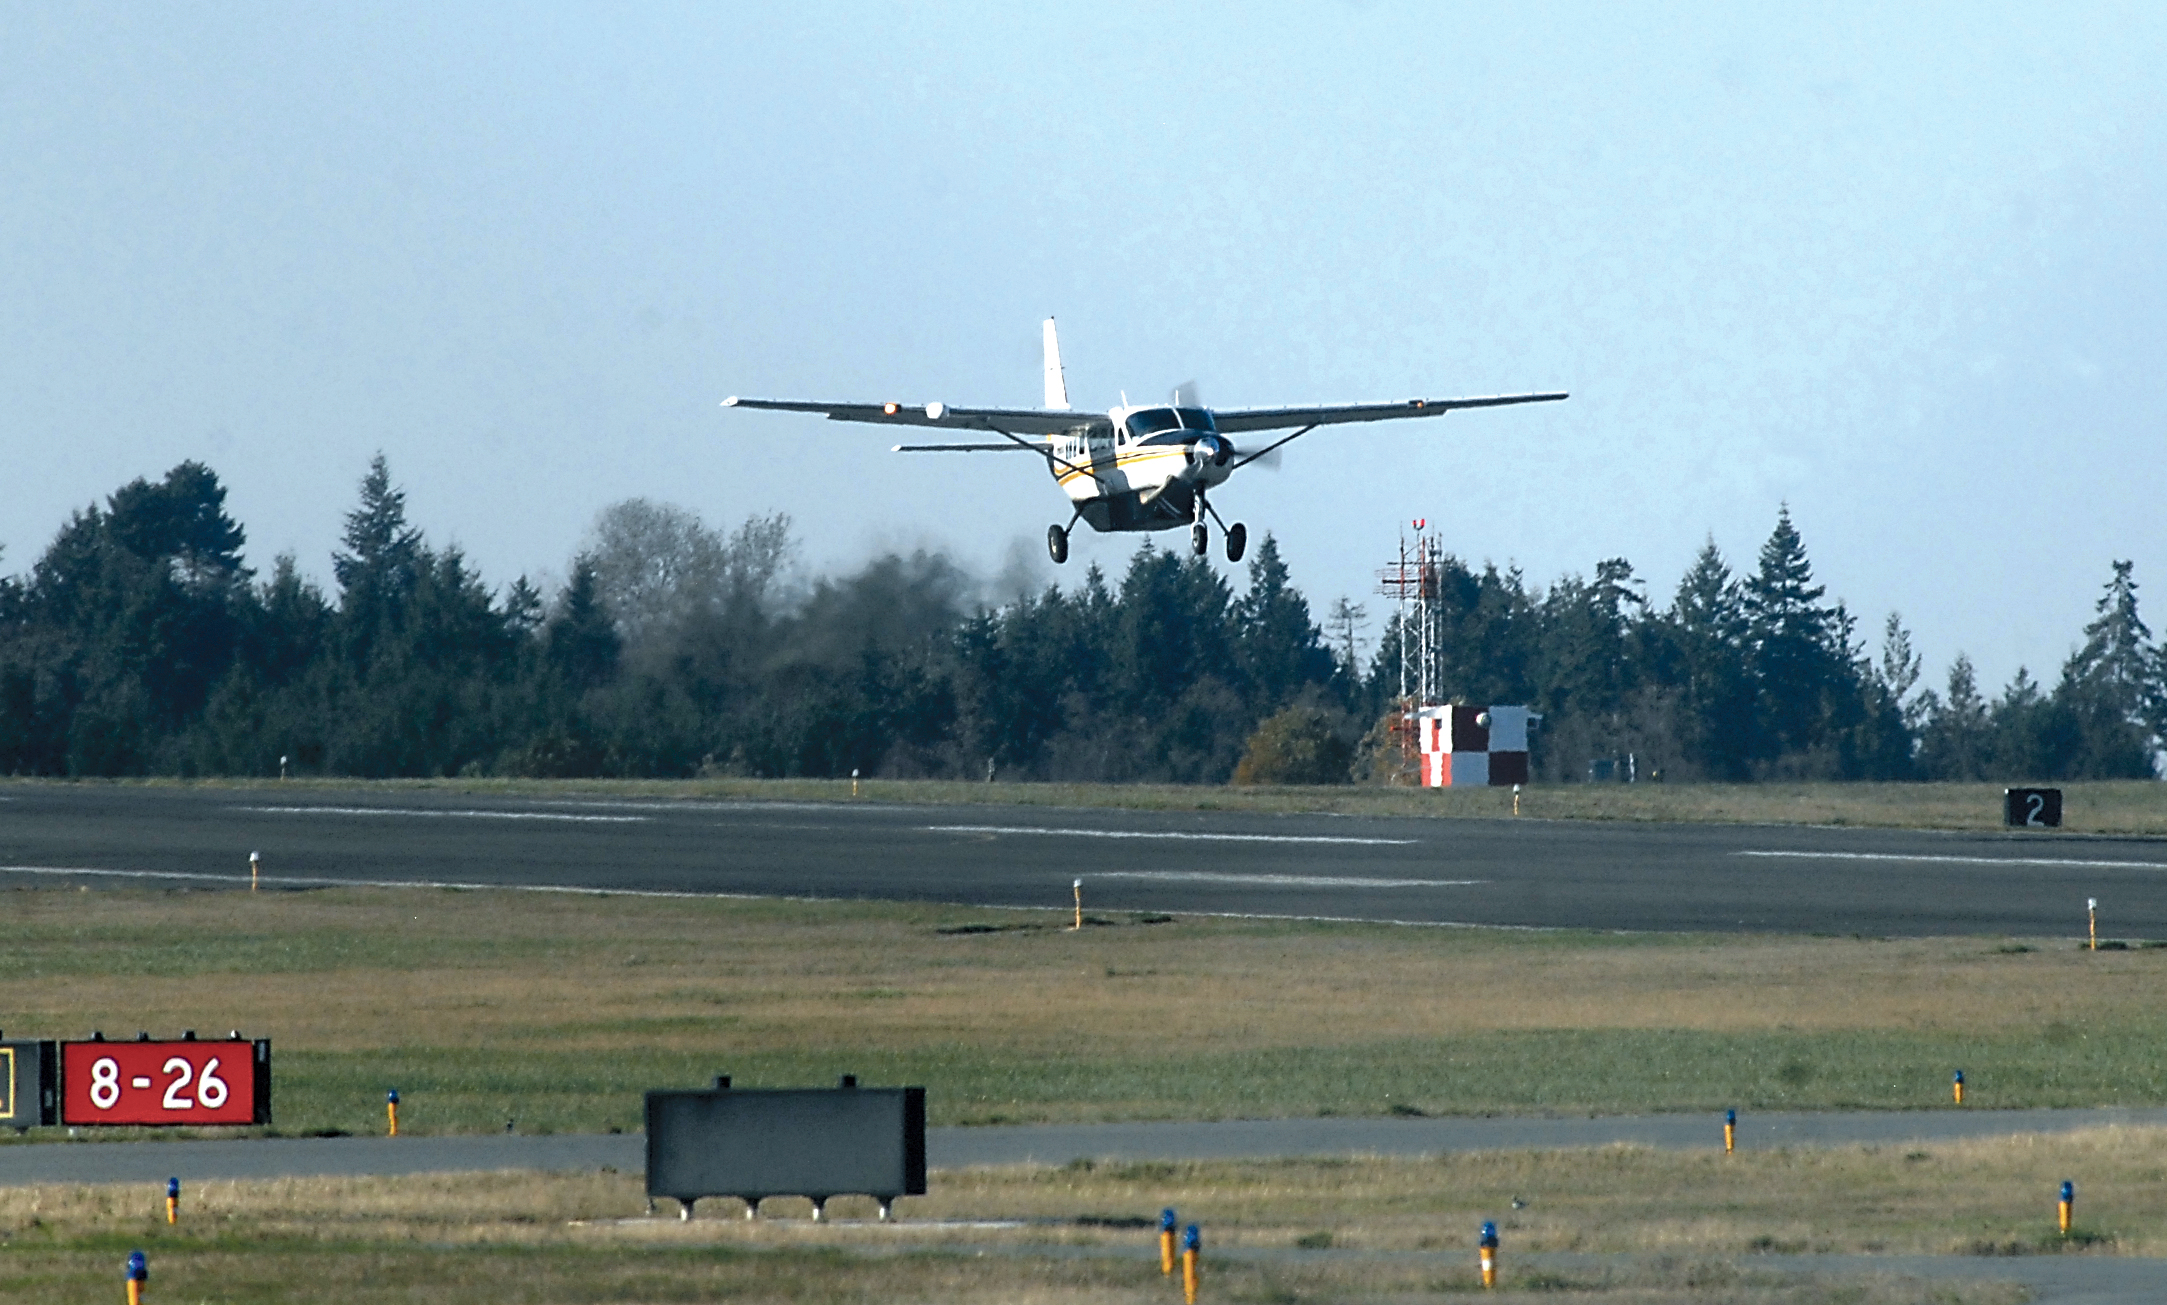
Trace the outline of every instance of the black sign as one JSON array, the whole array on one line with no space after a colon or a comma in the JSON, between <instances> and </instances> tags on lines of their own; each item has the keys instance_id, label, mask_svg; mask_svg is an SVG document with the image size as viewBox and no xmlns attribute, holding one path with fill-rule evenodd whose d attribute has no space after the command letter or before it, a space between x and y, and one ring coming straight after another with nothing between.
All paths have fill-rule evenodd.
<instances>
[{"instance_id":1,"label":"black sign","mask_svg":"<svg viewBox=\"0 0 2167 1305\"><path fill-rule=\"evenodd\" d=\"M0 1041L0 1127L12 1127L21 1130L36 1126L49 1126L57 1123L59 1059L52 1041Z\"/></svg>"},{"instance_id":2,"label":"black sign","mask_svg":"<svg viewBox=\"0 0 2167 1305\"><path fill-rule=\"evenodd\" d=\"M2004 824L2010 827L2060 827L2062 823L2062 790L2055 788L2011 788L2005 790Z\"/></svg>"},{"instance_id":3,"label":"black sign","mask_svg":"<svg viewBox=\"0 0 2167 1305\"><path fill-rule=\"evenodd\" d=\"M673 1197L686 1207L705 1196L735 1196L752 1203L773 1195L807 1196L819 1207L831 1196L862 1193L879 1199L884 1217L895 1197L926 1192L925 1088L858 1089L852 1076L839 1089L733 1089L722 1085L711 1091L649 1091L645 1100L648 1195Z\"/></svg>"}]
</instances>

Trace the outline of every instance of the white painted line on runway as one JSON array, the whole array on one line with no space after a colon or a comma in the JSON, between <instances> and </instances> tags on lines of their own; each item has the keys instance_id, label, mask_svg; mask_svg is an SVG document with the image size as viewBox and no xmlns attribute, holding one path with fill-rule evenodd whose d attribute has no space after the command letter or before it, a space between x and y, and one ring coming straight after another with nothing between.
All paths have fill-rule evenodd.
<instances>
[{"instance_id":1,"label":"white painted line on runway","mask_svg":"<svg viewBox=\"0 0 2167 1305\"><path fill-rule=\"evenodd\" d=\"M822 904L861 900L806 895L618 889L578 886L433 881L363 880L322 877L262 875L261 883L301 887L336 887L549 893L581 896L697 900L770 901ZM1179 916L1320 923L1375 924L1399 927L1534 932L1569 932L1571 927L1500 924L1466 921L1435 921L1372 917L1182 910ZM198 882L238 886L250 884L250 876L98 868L0 865L0 876L12 874L64 877L95 877ZM939 904L959 909L997 911L1066 917L1068 907L1027 904L948 902ZM1600 932L1627 934L1641 931L1609 930Z\"/></svg>"},{"instance_id":2,"label":"white painted line on runway","mask_svg":"<svg viewBox=\"0 0 2167 1305\"><path fill-rule=\"evenodd\" d=\"M1779 850L1741 850L1733 854L1746 857L1912 863L1929 863L1998 866L2027 866L2081 868L2106 868L2167 871L2167 863L2097 859L2086 859L1962 856L1919 854L1897 854Z\"/></svg>"},{"instance_id":3,"label":"white painted line on runway","mask_svg":"<svg viewBox=\"0 0 2167 1305\"><path fill-rule=\"evenodd\" d=\"M392 808L335 806L243 806L232 809L256 813L291 815L327 815L453 817L510 820L529 820L584 823L636 823L649 821L647 816L580 815L563 813L502 811L475 809Z\"/></svg>"},{"instance_id":4,"label":"white painted line on runway","mask_svg":"<svg viewBox=\"0 0 2167 1305\"><path fill-rule=\"evenodd\" d=\"M925 827L930 832L1037 835L1121 839L1202 841L1258 843L1356 845L1412 845L1419 840L1377 838L1182 832L1178 831L1120 831L1074 828L961 825L937 825Z\"/></svg>"},{"instance_id":5,"label":"white painted line on runway","mask_svg":"<svg viewBox=\"0 0 2167 1305\"><path fill-rule=\"evenodd\" d=\"M1475 886L1489 881L1470 879L1446 880L1401 879L1202 872L1196 871L1125 871L1087 872L1082 876L1088 879L1125 879L1182 882L1196 882L1278 887L1301 887L1393 889Z\"/></svg>"},{"instance_id":6,"label":"white painted line on runway","mask_svg":"<svg viewBox=\"0 0 2167 1305\"><path fill-rule=\"evenodd\" d=\"M702 900L708 899L816 901L837 900L808 897L781 897L771 894L620 889L579 886L415 880L374 880L261 874L259 883L300 887L345 887L387 889L419 889L457 891L501 891L598 896ZM174 872L97 868L0 865L0 875L14 874L62 877L99 877L203 882L217 884L246 885L252 883L251 876L185 872Z\"/></svg>"}]
</instances>

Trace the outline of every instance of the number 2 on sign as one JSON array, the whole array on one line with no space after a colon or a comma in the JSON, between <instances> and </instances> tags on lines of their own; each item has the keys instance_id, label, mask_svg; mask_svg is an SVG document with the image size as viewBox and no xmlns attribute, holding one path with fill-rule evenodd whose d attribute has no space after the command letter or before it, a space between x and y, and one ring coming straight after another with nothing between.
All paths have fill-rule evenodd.
<instances>
[{"instance_id":1,"label":"number 2 on sign","mask_svg":"<svg viewBox=\"0 0 2167 1305\"><path fill-rule=\"evenodd\" d=\"M164 1108L171 1110L185 1110L197 1105L209 1109L216 1109L224 1105L228 1097L228 1086L216 1075L220 1059L213 1057L205 1064L192 1101L182 1093L194 1074L194 1068L186 1059L176 1056L165 1062L161 1072L178 1074L165 1091L162 1101Z\"/></svg>"},{"instance_id":2,"label":"number 2 on sign","mask_svg":"<svg viewBox=\"0 0 2167 1305\"><path fill-rule=\"evenodd\" d=\"M2029 809L2025 823L2028 826L2043 826L2044 822L2041 818L2045 803L2045 798L2043 794L2033 793L2025 796Z\"/></svg>"}]
</instances>

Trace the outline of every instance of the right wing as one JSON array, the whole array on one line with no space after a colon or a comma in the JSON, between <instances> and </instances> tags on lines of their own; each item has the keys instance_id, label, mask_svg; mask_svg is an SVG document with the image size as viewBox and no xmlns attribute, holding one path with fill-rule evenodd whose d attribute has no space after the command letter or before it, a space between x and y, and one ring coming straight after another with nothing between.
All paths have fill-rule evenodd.
<instances>
[{"instance_id":1,"label":"right wing","mask_svg":"<svg viewBox=\"0 0 2167 1305\"><path fill-rule=\"evenodd\" d=\"M1458 409L1493 407L1562 400L1569 397L1563 392L1442 399L1413 399L1404 402L1274 409L1219 409L1212 412L1216 428L1225 433L1435 416Z\"/></svg>"},{"instance_id":2,"label":"right wing","mask_svg":"<svg viewBox=\"0 0 2167 1305\"><path fill-rule=\"evenodd\" d=\"M733 396L722 401L725 407L817 413L831 420L882 424L983 430L1003 434L1036 434L1085 433L1096 428L1111 430L1109 418L1103 414L1041 409L953 408L936 402L918 406L896 403L838 403L740 398Z\"/></svg>"}]
</instances>

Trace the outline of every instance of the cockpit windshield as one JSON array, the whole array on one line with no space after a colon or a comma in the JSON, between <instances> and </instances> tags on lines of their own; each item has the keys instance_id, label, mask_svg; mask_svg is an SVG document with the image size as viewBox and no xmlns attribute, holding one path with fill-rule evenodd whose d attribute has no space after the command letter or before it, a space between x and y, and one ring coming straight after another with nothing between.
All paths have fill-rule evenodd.
<instances>
[{"instance_id":1,"label":"cockpit windshield","mask_svg":"<svg viewBox=\"0 0 2167 1305\"><path fill-rule=\"evenodd\" d=\"M1183 407L1142 409L1132 413L1126 419L1126 427L1130 441L1139 441L1169 432L1186 431L1211 431L1215 429L1210 413L1202 408Z\"/></svg>"}]
</instances>

